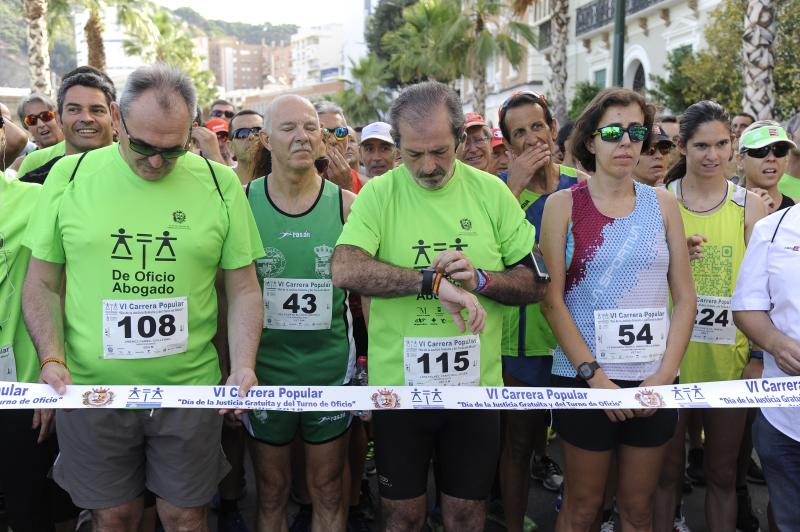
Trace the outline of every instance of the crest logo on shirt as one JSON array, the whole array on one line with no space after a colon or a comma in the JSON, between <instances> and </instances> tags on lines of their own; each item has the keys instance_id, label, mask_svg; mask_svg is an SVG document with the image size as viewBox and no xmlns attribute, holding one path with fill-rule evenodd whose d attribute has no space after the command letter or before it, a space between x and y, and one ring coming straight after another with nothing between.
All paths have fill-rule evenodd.
<instances>
[{"instance_id":1,"label":"crest logo on shirt","mask_svg":"<svg viewBox=\"0 0 800 532\"><path fill-rule=\"evenodd\" d=\"M186 215L183 211L179 210L177 210L172 213L172 217L174 222L180 224L184 223L186 220Z\"/></svg>"},{"instance_id":2,"label":"crest logo on shirt","mask_svg":"<svg viewBox=\"0 0 800 532\"><path fill-rule=\"evenodd\" d=\"M266 278L279 276L284 270L286 266L286 259L281 250L271 247L266 247L265 252L266 256L256 261L258 273L260 276Z\"/></svg>"},{"instance_id":3,"label":"crest logo on shirt","mask_svg":"<svg viewBox=\"0 0 800 532\"><path fill-rule=\"evenodd\" d=\"M334 251L332 247L326 245L314 246L314 251L316 256L315 263L315 274L320 278L330 278L330 263L333 252Z\"/></svg>"},{"instance_id":4,"label":"crest logo on shirt","mask_svg":"<svg viewBox=\"0 0 800 532\"><path fill-rule=\"evenodd\" d=\"M464 218L460 220L460 222L461 228L466 231L469 231L472 227L472 223L470 219L468 218Z\"/></svg>"},{"instance_id":5,"label":"crest logo on shirt","mask_svg":"<svg viewBox=\"0 0 800 532\"><path fill-rule=\"evenodd\" d=\"M99 407L111 405L115 396L114 392L109 389L101 387L92 388L92 391L87 391L82 394L82 402L84 406Z\"/></svg>"}]
</instances>

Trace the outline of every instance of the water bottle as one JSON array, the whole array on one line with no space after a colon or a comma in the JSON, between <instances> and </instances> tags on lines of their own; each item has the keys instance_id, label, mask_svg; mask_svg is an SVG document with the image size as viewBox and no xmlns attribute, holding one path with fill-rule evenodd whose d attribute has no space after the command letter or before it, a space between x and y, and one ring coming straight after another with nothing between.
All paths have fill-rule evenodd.
<instances>
[{"instance_id":1,"label":"water bottle","mask_svg":"<svg viewBox=\"0 0 800 532\"><path fill-rule=\"evenodd\" d=\"M356 363L356 371L352 381L355 386L368 386L367 356L358 356ZM371 417L371 410L358 410L353 413L364 421L368 421Z\"/></svg>"}]
</instances>

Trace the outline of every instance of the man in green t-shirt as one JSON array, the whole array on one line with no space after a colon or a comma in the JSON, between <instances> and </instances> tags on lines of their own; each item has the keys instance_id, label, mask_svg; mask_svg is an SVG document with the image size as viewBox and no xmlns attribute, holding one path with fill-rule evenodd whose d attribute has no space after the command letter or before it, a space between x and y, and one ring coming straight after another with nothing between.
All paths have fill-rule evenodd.
<instances>
[{"instance_id":1,"label":"man in green t-shirt","mask_svg":"<svg viewBox=\"0 0 800 532\"><path fill-rule=\"evenodd\" d=\"M503 316L508 305L524 305L542 298L545 284L537 280L532 254L535 232L503 181L456 160L456 151L465 123L460 99L453 89L435 81L409 86L394 102L390 113L393 133L404 164L367 183L356 199L333 256L333 284L372 297L369 319L369 383L380 387L428 385L502 386L500 354ZM484 530L485 502L495 475L499 450L499 412L437 409L437 396L420 394L414 405L425 410L374 411L373 426L382 505L388 529L421 530L425 517L428 464L435 450L445 526L450 530Z\"/></svg>"},{"instance_id":2,"label":"man in green t-shirt","mask_svg":"<svg viewBox=\"0 0 800 532\"><path fill-rule=\"evenodd\" d=\"M113 141L114 132L110 109L111 104L116 98L116 90L110 79L103 72L88 66L82 66L65 75L57 93L57 120L63 132L64 140L53 145L30 153L22 161L18 174L20 180L28 182L44 183L53 165L63 156L76 154L110 145Z\"/></svg>"},{"instance_id":3,"label":"man in green t-shirt","mask_svg":"<svg viewBox=\"0 0 800 532\"><path fill-rule=\"evenodd\" d=\"M234 171L186 152L197 93L189 78L171 67L159 65L139 68L130 75L120 101L110 109L121 142L60 160L53 168L45 184L26 236L32 255L23 292L24 317L41 362L41 380L63 394L68 384L136 384L135 393L118 401L141 409L119 410L110 409L58 411L56 417L61 454L53 476L79 506L91 509L96 530L128 530L137 528L145 489L157 494L159 515L167 530L200 530L206 527L206 506L229 467L219 447L222 418L212 410L155 409L161 398L160 385L214 385L220 382L219 358L211 341L216 332L217 298L214 285L218 269L223 271L228 317L231 372L226 384L237 386L241 397L255 384L254 361L263 313L253 260L264 255L255 223ZM63 314L60 296L64 271L67 279Z\"/></svg>"}]
</instances>

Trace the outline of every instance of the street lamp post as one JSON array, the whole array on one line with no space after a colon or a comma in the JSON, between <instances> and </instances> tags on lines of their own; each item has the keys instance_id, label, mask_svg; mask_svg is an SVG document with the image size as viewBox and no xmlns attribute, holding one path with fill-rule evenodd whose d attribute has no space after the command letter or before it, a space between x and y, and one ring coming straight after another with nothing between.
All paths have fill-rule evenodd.
<instances>
[{"instance_id":1,"label":"street lamp post","mask_svg":"<svg viewBox=\"0 0 800 532\"><path fill-rule=\"evenodd\" d=\"M625 22L626 0L614 0L615 4L613 52L613 84L619 87L623 87L624 40L625 34Z\"/></svg>"}]
</instances>

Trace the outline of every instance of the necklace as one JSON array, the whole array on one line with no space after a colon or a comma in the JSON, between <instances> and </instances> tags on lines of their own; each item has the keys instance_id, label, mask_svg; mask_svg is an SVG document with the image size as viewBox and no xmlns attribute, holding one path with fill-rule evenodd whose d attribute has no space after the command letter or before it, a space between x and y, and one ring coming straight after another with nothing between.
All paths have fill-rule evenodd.
<instances>
[{"instance_id":1,"label":"necklace","mask_svg":"<svg viewBox=\"0 0 800 532\"><path fill-rule=\"evenodd\" d=\"M683 196L683 184L681 179L679 190L679 194L681 203L685 209L693 213L698 214L702 214L707 213L716 209L720 207L725 201L727 197L728 191L728 187L726 182L726 184L723 196L721 200L717 204L710 208L705 210L696 210L692 209L687 205Z\"/></svg>"}]
</instances>

